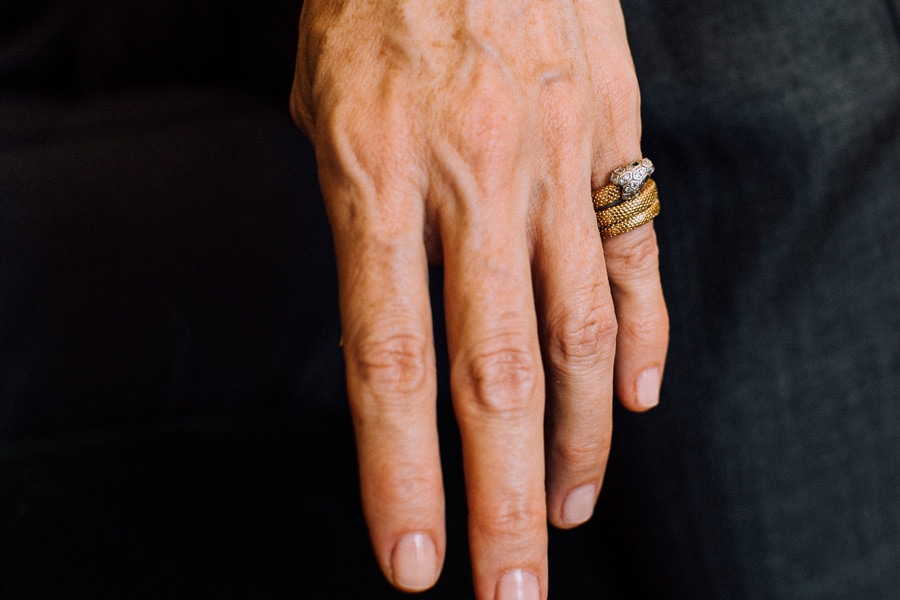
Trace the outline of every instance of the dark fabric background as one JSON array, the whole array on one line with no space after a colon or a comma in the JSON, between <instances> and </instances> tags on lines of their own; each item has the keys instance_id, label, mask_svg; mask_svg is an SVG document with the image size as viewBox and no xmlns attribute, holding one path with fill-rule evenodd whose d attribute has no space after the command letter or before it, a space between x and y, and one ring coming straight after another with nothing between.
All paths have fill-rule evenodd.
<instances>
[{"instance_id":1,"label":"dark fabric background","mask_svg":"<svg viewBox=\"0 0 900 600\"><path fill-rule=\"evenodd\" d=\"M657 225L673 327L662 409L644 419L618 415L615 453L629 458L614 462L611 489L628 525L628 547L635 558L655 566L646 589L656 597L825 599L895 597L900 574L900 263L900 49L896 3L823 1L818 3L698 0L687 3L625 2L626 12L644 103L644 152L660 164L657 181L666 194L666 213Z\"/></svg>"},{"instance_id":2,"label":"dark fabric background","mask_svg":"<svg viewBox=\"0 0 900 600\"><path fill-rule=\"evenodd\" d=\"M2 0L0 4L0 437L0 595L4 598L400 598L382 580L368 546L357 497L352 436L344 404L332 249L316 181L312 150L287 117L299 2ZM551 598L893 599L900 584L900 76L900 10L893 0L746 2L625 0L624 7L643 97L644 152L655 161L665 207L657 226L672 324L672 344L660 408L640 416L617 410L612 461L596 516L585 528L551 534ZM422 598L471 598L458 441L447 402L446 359L441 355L440 413L448 492L449 554L442 582ZM433 301L440 312L440 270L434 270Z\"/></svg>"}]
</instances>

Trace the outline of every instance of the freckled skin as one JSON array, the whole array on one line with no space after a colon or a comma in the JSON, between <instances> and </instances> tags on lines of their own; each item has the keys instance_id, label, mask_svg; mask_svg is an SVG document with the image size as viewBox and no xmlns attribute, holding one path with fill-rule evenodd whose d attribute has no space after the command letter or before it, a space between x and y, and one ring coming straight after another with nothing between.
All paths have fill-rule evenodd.
<instances>
[{"instance_id":1,"label":"freckled skin","mask_svg":"<svg viewBox=\"0 0 900 600\"><path fill-rule=\"evenodd\" d=\"M591 190L607 183L612 169L640 158L639 93L618 2L612 0L308 0L304 3L291 107L295 120L315 144L322 188L335 238L348 391L356 429L363 503L376 557L389 581L412 592L435 582L445 553L444 508L435 419L436 378L427 281L427 264L444 264L452 392L463 441L474 585L479 600L493 599L498 590L538 582L537 598L547 596L547 523L572 528L589 516L590 500L583 490L600 489L609 445L613 394L629 409L646 410L637 395L648 389L646 372L662 373L668 338L668 319L658 277L655 236L651 224L601 243L590 199ZM571 491L580 490L575 501L565 504Z\"/></svg>"}]
</instances>

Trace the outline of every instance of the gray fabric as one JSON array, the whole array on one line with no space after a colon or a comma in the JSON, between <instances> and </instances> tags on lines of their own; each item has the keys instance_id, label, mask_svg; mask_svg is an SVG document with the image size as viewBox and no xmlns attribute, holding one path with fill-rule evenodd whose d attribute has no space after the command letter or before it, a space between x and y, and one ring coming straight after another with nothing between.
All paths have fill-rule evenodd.
<instances>
[{"instance_id":1,"label":"gray fabric","mask_svg":"<svg viewBox=\"0 0 900 600\"><path fill-rule=\"evenodd\" d=\"M660 410L649 416L618 414L608 500L632 556L648 571L644 592L653 598L896 599L900 585L900 178L900 51L895 6L881 1L696 1L688 3L626 0L624 8L643 97L644 151L656 164L664 211L658 222L664 284L672 316L672 344Z\"/></svg>"}]
</instances>

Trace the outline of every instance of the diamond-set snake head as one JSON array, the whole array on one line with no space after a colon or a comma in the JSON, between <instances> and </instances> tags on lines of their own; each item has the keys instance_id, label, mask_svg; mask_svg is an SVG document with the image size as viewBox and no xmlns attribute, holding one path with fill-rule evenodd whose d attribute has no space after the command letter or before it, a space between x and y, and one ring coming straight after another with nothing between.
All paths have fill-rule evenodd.
<instances>
[{"instance_id":1,"label":"diamond-set snake head","mask_svg":"<svg viewBox=\"0 0 900 600\"><path fill-rule=\"evenodd\" d=\"M654 171L654 167L651 161L647 157L629 164L618 168L613 171L609 181L620 188L623 200L628 200L635 197L643 187L647 180Z\"/></svg>"}]
</instances>

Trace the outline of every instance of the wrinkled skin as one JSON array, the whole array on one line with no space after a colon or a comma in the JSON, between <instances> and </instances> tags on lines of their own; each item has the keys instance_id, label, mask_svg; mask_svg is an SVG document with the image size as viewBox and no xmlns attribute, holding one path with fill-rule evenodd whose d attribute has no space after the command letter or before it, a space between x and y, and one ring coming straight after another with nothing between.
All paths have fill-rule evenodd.
<instances>
[{"instance_id":1,"label":"wrinkled skin","mask_svg":"<svg viewBox=\"0 0 900 600\"><path fill-rule=\"evenodd\" d=\"M656 241L651 223L601 244L590 200L591 189L606 184L613 168L640 158L639 95L620 8L616 0L305 0L291 111L316 148L321 184L335 238L348 389L357 439L363 502L376 557L389 581L408 592L429 588L438 578L445 551L444 506L436 426L436 376L427 277L428 263L443 263L453 400L462 435L476 598L547 598L547 523L572 528L589 518L602 481L611 435L612 395L636 412L656 405L668 338L668 319L659 280Z\"/></svg>"}]
</instances>

